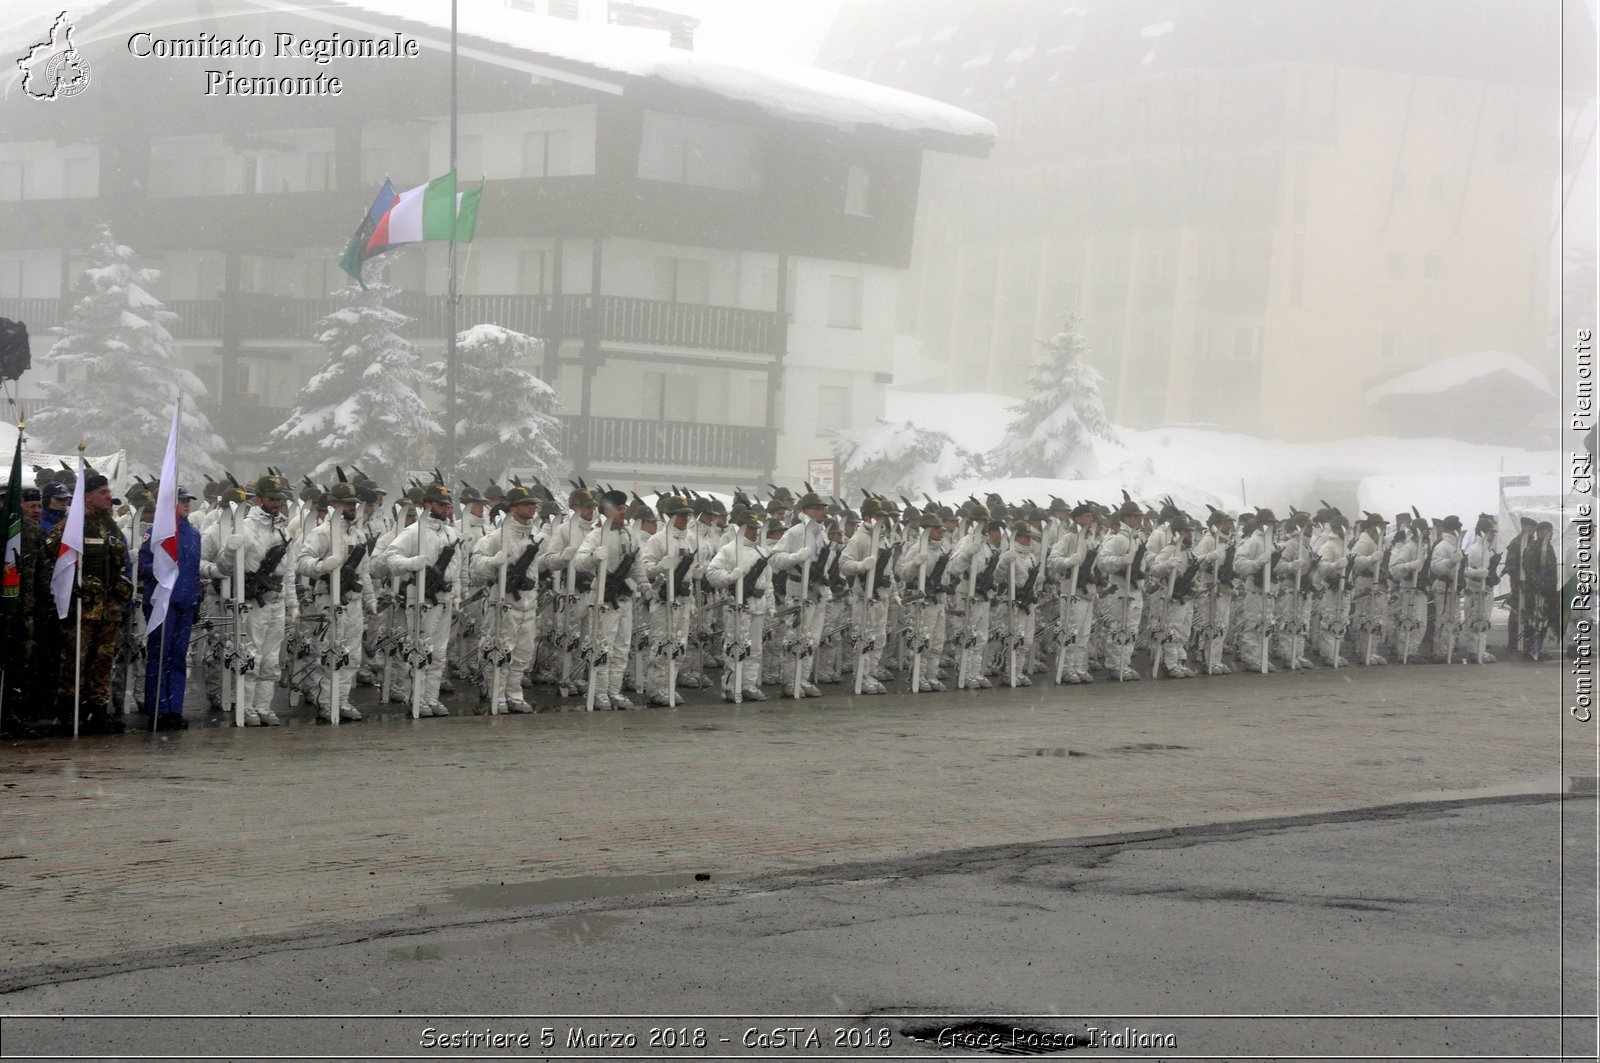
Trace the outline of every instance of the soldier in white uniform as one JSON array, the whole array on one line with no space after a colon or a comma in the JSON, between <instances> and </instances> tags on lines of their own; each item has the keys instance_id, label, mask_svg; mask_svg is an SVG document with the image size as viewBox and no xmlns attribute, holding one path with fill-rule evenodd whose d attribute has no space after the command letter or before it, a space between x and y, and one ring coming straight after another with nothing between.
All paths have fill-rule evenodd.
<instances>
[{"instance_id":1,"label":"soldier in white uniform","mask_svg":"<svg viewBox=\"0 0 1600 1063\"><path fill-rule=\"evenodd\" d=\"M413 630L419 632L422 680L416 714L420 717L450 715L439 699L449 641L454 585L450 577L455 555L459 548L459 535L449 522L454 510L448 486L436 480L421 491L421 512L416 521L397 534L381 554L386 571L410 578L402 583L403 609L416 610L416 583L422 586L421 616L412 618Z\"/></svg>"},{"instance_id":2,"label":"soldier in white uniform","mask_svg":"<svg viewBox=\"0 0 1600 1063\"><path fill-rule=\"evenodd\" d=\"M492 712L531 713L533 709L524 698L521 677L534 664L538 630L538 559L543 546L535 521L539 501L522 485L514 485L502 495L506 513L502 521L477 540L470 563L472 583L485 589L484 625L480 637L486 657L482 680L484 696L494 691L497 669L500 704L491 706ZM505 573L504 598L500 594L501 572Z\"/></svg>"},{"instance_id":3,"label":"soldier in white uniform","mask_svg":"<svg viewBox=\"0 0 1600 1063\"><path fill-rule=\"evenodd\" d=\"M319 720L331 721L331 706L338 701L341 720L360 721L362 715L348 701L361 660L366 617L377 609L370 571L370 553L372 542L362 537L355 489L344 480L331 485L326 494L332 517L309 532L301 544L295 571L313 587L315 615L332 617L315 694ZM340 594L339 611L335 615L331 597L332 573L339 571ZM334 550L334 521L340 522L338 550Z\"/></svg>"},{"instance_id":4,"label":"soldier in white uniform","mask_svg":"<svg viewBox=\"0 0 1600 1063\"><path fill-rule=\"evenodd\" d=\"M228 535L216 563L223 572L234 573L237 558L243 561L245 606L243 644L248 666L240 676L239 697L246 726L276 726L281 722L273 709L286 624L298 619L298 603L293 592L294 559L291 555L292 545L282 507L289 494L286 482L278 475L261 476L254 484L254 506L244 520L242 532Z\"/></svg>"},{"instance_id":5,"label":"soldier in white uniform","mask_svg":"<svg viewBox=\"0 0 1600 1063\"><path fill-rule=\"evenodd\" d=\"M595 631L594 641L600 663L595 670L595 709L631 709L635 705L622 694L622 683L632 642L633 599L636 587L633 568L638 555L631 532L626 526L627 496L619 491L607 491L598 499L602 518L584 539L575 556L576 570L591 574L598 591L598 605L593 604L596 589L591 587L591 610L598 608L599 613L588 618Z\"/></svg>"},{"instance_id":6,"label":"soldier in white uniform","mask_svg":"<svg viewBox=\"0 0 1600 1063\"><path fill-rule=\"evenodd\" d=\"M750 510L739 510L730 522L736 526L736 536L721 547L712 560L706 578L712 587L725 591L727 652L724 664L722 687L723 701L733 701L736 685L742 700L765 701L766 696L759 687L762 663L765 624L772 611L771 577L768 554L761 541L762 518Z\"/></svg>"}]
</instances>

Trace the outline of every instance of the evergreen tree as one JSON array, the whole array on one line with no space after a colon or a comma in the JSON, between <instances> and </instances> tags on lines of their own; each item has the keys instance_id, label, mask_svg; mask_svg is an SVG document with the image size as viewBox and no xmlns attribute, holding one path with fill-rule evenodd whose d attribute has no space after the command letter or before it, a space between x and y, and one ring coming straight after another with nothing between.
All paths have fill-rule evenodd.
<instances>
[{"instance_id":1,"label":"evergreen tree","mask_svg":"<svg viewBox=\"0 0 1600 1063\"><path fill-rule=\"evenodd\" d=\"M539 340L493 324L479 324L457 334L457 391L459 416L456 427L457 476L475 485L507 480L512 474L531 475L547 485L562 483L569 475L569 463L559 448L561 426L557 415L558 399L554 389L525 368L543 346ZM445 364L441 361L427 366L429 381L441 393L446 387Z\"/></svg>"},{"instance_id":2,"label":"evergreen tree","mask_svg":"<svg viewBox=\"0 0 1600 1063\"><path fill-rule=\"evenodd\" d=\"M1099 474L1092 439L1117 440L1106 416L1101 392L1104 376L1085 361L1089 346L1083 334L1081 315L1075 310L1068 318L1062 331L1041 344L1042 350L1029 375L1029 398L1011 407L1012 417L1005 440L995 453L995 465L1005 476L1083 479Z\"/></svg>"},{"instance_id":3,"label":"evergreen tree","mask_svg":"<svg viewBox=\"0 0 1600 1063\"><path fill-rule=\"evenodd\" d=\"M319 478L338 465L355 465L384 485L398 484L407 469L426 465L429 456L424 449L442 431L418 391L426 382L415 347L397 332L409 319L384 304L400 290L385 282L382 269L365 290L350 284L330 294L342 304L318 323L316 339L329 351L326 363L300 390L293 413L270 436L271 461Z\"/></svg>"},{"instance_id":4,"label":"evergreen tree","mask_svg":"<svg viewBox=\"0 0 1600 1063\"><path fill-rule=\"evenodd\" d=\"M116 242L108 226L102 225L90 253L93 264L77 276L73 289L82 295L64 324L53 330L59 337L41 360L41 366L57 370L58 382L45 385L45 404L31 414L29 429L56 452L71 453L81 439L91 454L126 450L133 471L159 473L169 432L173 402L182 396L179 466L188 473L211 474L219 467L215 455L225 447L200 405L208 395L200 379L178 364L168 326L178 318L148 291L160 276L156 269L137 267L133 250Z\"/></svg>"},{"instance_id":5,"label":"evergreen tree","mask_svg":"<svg viewBox=\"0 0 1600 1063\"><path fill-rule=\"evenodd\" d=\"M840 431L835 434L837 453L841 454L840 473L852 491L858 486L884 496L933 494L948 490L956 484L983 475L984 465L982 457L960 448L948 434L937 430L918 428L913 423L895 424L881 421L872 426Z\"/></svg>"}]
</instances>

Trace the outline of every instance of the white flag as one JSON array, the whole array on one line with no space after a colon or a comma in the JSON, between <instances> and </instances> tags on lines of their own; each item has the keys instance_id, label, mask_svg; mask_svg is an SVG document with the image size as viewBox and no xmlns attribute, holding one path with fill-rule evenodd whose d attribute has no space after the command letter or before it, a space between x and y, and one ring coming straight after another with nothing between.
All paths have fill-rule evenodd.
<instances>
[{"instance_id":1,"label":"white flag","mask_svg":"<svg viewBox=\"0 0 1600 1063\"><path fill-rule=\"evenodd\" d=\"M146 625L146 635L155 632L165 619L178 574L178 536L176 512L177 496L177 455L181 404L181 400L175 404L170 434L160 476L151 536L151 572L156 584L151 597L150 610Z\"/></svg>"},{"instance_id":2,"label":"white flag","mask_svg":"<svg viewBox=\"0 0 1600 1063\"><path fill-rule=\"evenodd\" d=\"M83 527L85 514L84 497L84 465L80 455L74 491L65 521L59 552L52 575L51 586L59 619L65 619L70 611L74 587L84 543Z\"/></svg>"}]
</instances>

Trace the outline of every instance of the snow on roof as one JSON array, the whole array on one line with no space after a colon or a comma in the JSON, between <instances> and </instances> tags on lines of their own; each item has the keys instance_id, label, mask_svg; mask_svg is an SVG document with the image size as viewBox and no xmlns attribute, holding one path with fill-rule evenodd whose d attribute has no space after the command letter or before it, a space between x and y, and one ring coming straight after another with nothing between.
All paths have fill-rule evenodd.
<instances>
[{"instance_id":1,"label":"snow on roof","mask_svg":"<svg viewBox=\"0 0 1600 1063\"><path fill-rule=\"evenodd\" d=\"M1403 374L1369 388L1365 394L1365 403L1370 406L1387 397L1405 395L1437 394L1497 373L1508 373L1517 377L1544 394L1553 394L1549 383L1542 373L1524 359L1509 353L1497 351L1482 351L1456 355Z\"/></svg>"},{"instance_id":2,"label":"snow on roof","mask_svg":"<svg viewBox=\"0 0 1600 1063\"><path fill-rule=\"evenodd\" d=\"M962 137L995 138L997 130L992 121L935 100L741 48L688 50L669 46L667 32L651 29L579 22L507 9L501 0L462 0L459 6L459 31L461 35L512 47L530 55L586 65L599 70L661 81L753 104L776 116L849 125L860 124L913 133L938 133ZM449 30L450 5L419 4L412 0L339 0L344 7ZM385 31L395 29L386 20Z\"/></svg>"}]
</instances>

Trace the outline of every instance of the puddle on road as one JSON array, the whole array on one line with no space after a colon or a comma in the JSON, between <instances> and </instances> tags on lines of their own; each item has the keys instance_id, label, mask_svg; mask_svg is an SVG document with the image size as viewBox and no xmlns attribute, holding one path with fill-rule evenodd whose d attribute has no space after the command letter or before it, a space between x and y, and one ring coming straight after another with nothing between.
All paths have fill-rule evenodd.
<instances>
[{"instance_id":1,"label":"puddle on road","mask_svg":"<svg viewBox=\"0 0 1600 1063\"><path fill-rule=\"evenodd\" d=\"M388 959L393 962L423 962L467 956L574 945L585 945L613 939L622 926L637 922L624 917L599 913L579 914L543 921L534 927L509 934L482 936L389 949Z\"/></svg>"},{"instance_id":2,"label":"puddle on road","mask_svg":"<svg viewBox=\"0 0 1600 1063\"><path fill-rule=\"evenodd\" d=\"M412 910L415 915L437 914L446 912L543 905L664 891L695 883L713 881L709 874L686 873L601 876L581 876L516 883L485 884L448 889L449 900L438 903L420 905Z\"/></svg>"}]
</instances>

